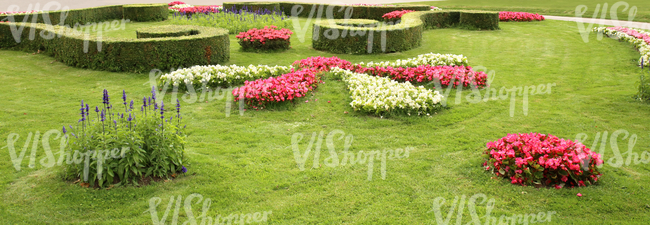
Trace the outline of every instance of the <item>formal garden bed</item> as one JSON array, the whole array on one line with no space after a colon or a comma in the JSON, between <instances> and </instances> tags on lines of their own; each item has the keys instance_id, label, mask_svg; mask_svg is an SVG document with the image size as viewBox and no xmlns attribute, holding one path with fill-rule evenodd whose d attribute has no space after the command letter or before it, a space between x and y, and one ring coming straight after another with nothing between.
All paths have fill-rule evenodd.
<instances>
[{"instance_id":1,"label":"formal garden bed","mask_svg":"<svg viewBox=\"0 0 650 225\"><path fill-rule=\"evenodd\" d=\"M2 162L2 222L157 223L166 219L167 223L207 224L207 220L234 221L241 224L259 220L275 224L350 223L423 224L443 221L450 209L462 204L450 222L466 223L478 215L516 221L516 215L550 211L548 222L590 223L642 221L647 211L650 154L645 151L650 142L647 133L650 92L643 74L639 84L639 67L648 70L649 31L620 27L596 27L585 44L571 22L550 21L538 14L507 11L450 10L426 5L327 5L287 2L244 2L199 6L177 1L163 4L123 5L71 10L61 22L61 11L0 12L0 67L6 90L0 96L2 133L7 135ZM633 44L597 39L600 34ZM484 195L483 201L472 198L463 212L466 197Z\"/></svg>"}]
</instances>

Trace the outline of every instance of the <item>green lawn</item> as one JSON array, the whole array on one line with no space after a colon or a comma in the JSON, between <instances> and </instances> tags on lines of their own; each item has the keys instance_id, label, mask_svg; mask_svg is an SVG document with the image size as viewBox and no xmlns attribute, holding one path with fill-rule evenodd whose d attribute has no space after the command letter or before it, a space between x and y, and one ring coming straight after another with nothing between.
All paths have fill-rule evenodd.
<instances>
[{"instance_id":1,"label":"green lawn","mask_svg":"<svg viewBox=\"0 0 650 225\"><path fill-rule=\"evenodd\" d=\"M607 3L606 14L606 19L616 18L625 21L629 20L628 14L629 10L624 11L625 5L618 6L615 17L612 17L611 10L615 4L619 2L623 3L627 3L629 7L637 6L637 12L633 19L634 21L643 22L650 22L650 2L643 0L615 1L604 1L582 0L569 1L557 0L538 1L504 0L482 1L484 0L448 0L444 1L426 1L414 3L404 3L407 4L420 4L431 5L446 9L466 9L479 10L502 11L515 11L535 13L546 15L563 16L576 17L576 8L581 5L585 5L587 10L582 18L592 18L597 5L600 4L598 14L596 18L600 18L603 12L604 4Z\"/></svg>"},{"instance_id":2,"label":"green lawn","mask_svg":"<svg viewBox=\"0 0 650 225\"><path fill-rule=\"evenodd\" d=\"M597 132L623 130L639 136L633 151L639 154L650 146L650 106L633 100L640 71L635 65L639 55L629 44L606 38L600 41L592 34L588 43L584 43L573 22L548 21L532 23L502 23L499 31L471 31L456 29L429 30L425 32L422 46L406 52L378 55L335 55L353 62L405 59L429 52L463 54L474 67L483 66L497 73L492 87L497 89L554 83L551 94L529 96L528 115L523 114L521 97L516 98L514 116L510 116L510 100L500 100L473 104L464 99L455 105L455 90L449 95L450 108L429 117L408 116L376 117L353 111L343 82L327 77L315 92L285 109L246 111L242 117L236 109L226 118L226 99L181 104L189 135L187 139L188 173L180 178L141 187L131 186L97 190L62 181L60 175L61 167L45 168L38 163L44 156L42 144L36 151L36 168L29 168L29 150L22 162L22 171L15 171L6 147L0 155L0 224L82 223L93 224L152 224L148 201L156 196L162 199L156 211L161 218L171 197L181 195L183 199L195 193L212 200L208 216L272 211L268 218L269 224L436 224L432 206L437 196L447 199L441 214L446 216L454 198L482 193L496 201L491 216L525 214L555 211L550 224L644 223L650 219L650 165L634 163L617 168L607 165L600 170L604 175L597 186L562 190L516 186L504 179L493 179L482 167L485 144L511 133L541 132L573 140L579 132L589 134L586 144L590 148ZM79 69L63 65L47 55L0 50L0 82L5 88L0 94L0 146L6 146L6 136L14 132L21 136L15 147L20 150L29 132L59 129L78 120L78 104L82 99L92 105L100 105L102 89L107 89L114 101L119 101L123 88L131 99L149 94L148 74L117 73ZM292 149L292 134L301 133L305 136L299 146L302 154L307 147L312 132L327 134L335 129L353 135L352 152L412 147L408 158L387 160L385 180L381 178L379 161L375 162L372 180L367 180L368 165L326 166L324 159L330 155L324 142L319 163L312 169L313 152L309 157L303 172L298 168ZM244 65L252 64L285 65L310 56L333 56L334 54L312 50L309 31L303 44L294 33L291 50L280 53L246 53L240 51L235 36L231 35L231 64ZM136 27L155 23L127 24L127 30L109 34L124 37L133 36ZM464 225L473 219L466 205L461 217L450 215L452 225L460 218ZM333 142L340 159L343 149L343 139ZM604 157L606 161L615 156L608 142ZM486 214L486 204L477 204L477 214L482 217ZM621 153L627 151L627 140L618 139ZM186 221L187 215L181 204L179 224ZM192 206L195 217L201 214L201 203ZM433 2L442 7L456 2ZM570 10L572 3L562 3ZM172 220L173 208L166 223ZM55 149L59 142L51 141ZM504 3L488 5L498 7ZM167 93L166 104L171 100Z\"/></svg>"}]
</instances>

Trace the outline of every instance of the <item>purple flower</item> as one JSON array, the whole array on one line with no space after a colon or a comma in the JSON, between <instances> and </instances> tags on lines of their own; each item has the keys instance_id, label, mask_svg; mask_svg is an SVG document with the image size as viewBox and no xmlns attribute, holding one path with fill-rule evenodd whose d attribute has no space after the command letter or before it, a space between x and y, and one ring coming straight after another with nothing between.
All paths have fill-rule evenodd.
<instances>
[{"instance_id":1,"label":"purple flower","mask_svg":"<svg viewBox=\"0 0 650 225\"><path fill-rule=\"evenodd\" d=\"M152 96L152 98L155 102L156 96L155 86L152 86L152 92L151 90Z\"/></svg>"},{"instance_id":2,"label":"purple flower","mask_svg":"<svg viewBox=\"0 0 650 225\"><path fill-rule=\"evenodd\" d=\"M143 97L143 107L146 107L147 106L147 102L146 97Z\"/></svg>"},{"instance_id":3,"label":"purple flower","mask_svg":"<svg viewBox=\"0 0 650 225\"><path fill-rule=\"evenodd\" d=\"M86 115L89 115L89 108L88 104L86 104L85 111L86 111Z\"/></svg>"},{"instance_id":4,"label":"purple flower","mask_svg":"<svg viewBox=\"0 0 650 225\"><path fill-rule=\"evenodd\" d=\"M126 106L126 97L125 90L123 90L123 94L122 98L125 106Z\"/></svg>"},{"instance_id":5,"label":"purple flower","mask_svg":"<svg viewBox=\"0 0 650 225\"><path fill-rule=\"evenodd\" d=\"M99 113L97 112L99 112L98 106L96 106L95 112Z\"/></svg>"},{"instance_id":6,"label":"purple flower","mask_svg":"<svg viewBox=\"0 0 650 225\"><path fill-rule=\"evenodd\" d=\"M154 101L154 110L157 110L158 108L157 102L156 104Z\"/></svg>"},{"instance_id":7,"label":"purple flower","mask_svg":"<svg viewBox=\"0 0 650 225\"><path fill-rule=\"evenodd\" d=\"M62 130L65 135L66 131L66 130L64 125Z\"/></svg>"},{"instance_id":8,"label":"purple flower","mask_svg":"<svg viewBox=\"0 0 650 225\"><path fill-rule=\"evenodd\" d=\"M133 110L133 107L134 103L132 99L129 106L130 110Z\"/></svg>"},{"instance_id":9,"label":"purple flower","mask_svg":"<svg viewBox=\"0 0 650 225\"><path fill-rule=\"evenodd\" d=\"M182 173L186 173L187 172L187 168L183 166L182 167L182 171L181 169Z\"/></svg>"},{"instance_id":10,"label":"purple flower","mask_svg":"<svg viewBox=\"0 0 650 225\"><path fill-rule=\"evenodd\" d=\"M124 114L123 112L120 116L121 120L122 119L124 118Z\"/></svg>"},{"instance_id":11,"label":"purple flower","mask_svg":"<svg viewBox=\"0 0 650 225\"><path fill-rule=\"evenodd\" d=\"M177 98L177 106L176 104L177 113L180 113L181 105L180 106L180 102Z\"/></svg>"},{"instance_id":12,"label":"purple flower","mask_svg":"<svg viewBox=\"0 0 650 225\"><path fill-rule=\"evenodd\" d=\"M132 122L133 117L132 119L132 116L130 112L128 119L126 120L130 122L131 120Z\"/></svg>"},{"instance_id":13,"label":"purple flower","mask_svg":"<svg viewBox=\"0 0 650 225\"><path fill-rule=\"evenodd\" d=\"M104 89L103 94L103 104L107 105L110 104L110 100L108 92L106 89Z\"/></svg>"},{"instance_id":14,"label":"purple flower","mask_svg":"<svg viewBox=\"0 0 650 225\"><path fill-rule=\"evenodd\" d=\"M101 120L102 122L105 121L105 110L102 109L101 114Z\"/></svg>"},{"instance_id":15,"label":"purple flower","mask_svg":"<svg viewBox=\"0 0 650 225\"><path fill-rule=\"evenodd\" d=\"M73 129L73 128L70 124L69 126L72 131Z\"/></svg>"},{"instance_id":16,"label":"purple flower","mask_svg":"<svg viewBox=\"0 0 650 225\"><path fill-rule=\"evenodd\" d=\"M117 123L115 119L114 121L113 121L115 126L117 126Z\"/></svg>"},{"instance_id":17,"label":"purple flower","mask_svg":"<svg viewBox=\"0 0 650 225\"><path fill-rule=\"evenodd\" d=\"M81 107L80 109L81 113L80 113L82 117L80 120L80 122L83 121L85 121L85 110L83 100L81 100Z\"/></svg>"}]
</instances>

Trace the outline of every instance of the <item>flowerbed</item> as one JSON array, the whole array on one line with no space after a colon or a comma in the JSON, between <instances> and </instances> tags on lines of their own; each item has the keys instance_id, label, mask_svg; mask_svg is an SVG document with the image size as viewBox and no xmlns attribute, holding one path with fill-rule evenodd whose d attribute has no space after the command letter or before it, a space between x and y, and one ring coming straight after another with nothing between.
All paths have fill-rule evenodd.
<instances>
[{"instance_id":1,"label":"flowerbed","mask_svg":"<svg viewBox=\"0 0 650 225\"><path fill-rule=\"evenodd\" d=\"M234 89L232 93L236 102L243 98L245 99L245 103L249 106L256 109L262 109L269 105L269 104L293 100L293 99L305 96L310 91L317 87L318 83L320 80L318 75L319 71L316 69L305 69L296 71L292 69L290 73L284 74L278 77L272 77L265 79L260 79L253 81L246 81L244 86Z\"/></svg>"},{"instance_id":2,"label":"flowerbed","mask_svg":"<svg viewBox=\"0 0 650 225\"><path fill-rule=\"evenodd\" d=\"M33 10L29 11L10 11L0 12L0 15L4 15L21 14L26 14L37 13L44 12L41 10Z\"/></svg>"},{"instance_id":3,"label":"flowerbed","mask_svg":"<svg viewBox=\"0 0 650 225\"><path fill-rule=\"evenodd\" d=\"M502 11L500 12L499 13L499 17L500 21L514 21L518 22L527 21L542 21L546 19L541 15L524 12L518 12Z\"/></svg>"},{"instance_id":4,"label":"flowerbed","mask_svg":"<svg viewBox=\"0 0 650 225\"><path fill-rule=\"evenodd\" d=\"M123 90L122 102L115 106L112 105L108 91L104 89L102 107L94 107L94 114L90 114L91 107L82 100L80 110L81 117L76 126L63 127L63 134L68 137L65 147L60 154L59 164L65 157L67 164L64 173L66 178L73 180L82 178L82 185L103 187L112 184L116 179L122 184L135 184L148 177L157 177L166 178L180 172L184 171L184 136L181 126L180 102L177 103L171 116L165 117L165 105L156 98L155 91L152 87L152 96L142 99L142 104L139 113L133 101L127 102L127 95ZM110 151L112 157L107 157Z\"/></svg>"},{"instance_id":5,"label":"flowerbed","mask_svg":"<svg viewBox=\"0 0 650 225\"><path fill-rule=\"evenodd\" d=\"M444 97L437 91L431 91L421 86L417 88L408 82L402 83L383 77L379 77L362 74L339 68L334 68L330 71L337 76L342 77L347 86L351 95L352 101L350 105L356 110L372 113L379 115L398 113L405 113L409 115L412 113L420 115L425 114L429 115L431 113L442 107L440 103Z\"/></svg>"},{"instance_id":6,"label":"flowerbed","mask_svg":"<svg viewBox=\"0 0 650 225\"><path fill-rule=\"evenodd\" d=\"M640 52L641 56L639 60L639 65L650 66L650 32L645 31L631 28L622 27L599 27L593 28L594 32L603 33L608 36L612 37L616 37L621 40L626 41L634 45L636 49Z\"/></svg>"},{"instance_id":7,"label":"flowerbed","mask_svg":"<svg viewBox=\"0 0 650 225\"><path fill-rule=\"evenodd\" d=\"M430 53L419 55L417 57L404 60L397 60L393 62L389 61L384 61L376 63L372 62L355 64L355 66L368 67L417 67L423 65L441 66L443 65L454 66L467 65L468 61L467 57L460 55L446 54Z\"/></svg>"},{"instance_id":8,"label":"flowerbed","mask_svg":"<svg viewBox=\"0 0 650 225\"><path fill-rule=\"evenodd\" d=\"M434 81L436 80L440 81L442 87L462 85L464 87L475 87L482 88L486 86L487 78L487 73L480 71L481 72L474 71L470 66L440 66L422 65L417 67L408 67L404 68L400 67L360 67L358 66L353 69L353 72L360 73L369 74L381 77L387 77L393 80L404 82L418 83Z\"/></svg>"},{"instance_id":9,"label":"flowerbed","mask_svg":"<svg viewBox=\"0 0 650 225\"><path fill-rule=\"evenodd\" d=\"M306 69L311 68L315 69L319 71L328 71L334 67L338 67L346 69L351 69L353 68L351 63L345 60L341 59L337 57L330 57L328 58L320 56L315 57L308 57L310 58L295 61L292 65L298 69Z\"/></svg>"},{"instance_id":10,"label":"flowerbed","mask_svg":"<svg viewBox=\"0 0 650 225\"><path fill-rule=\"evenodd\" d=\"M416 12L413 10L396 10L398 11L393 11L385 14L381 17L386 21L395 21L401 19L402 16L407 13L414 12Z\"/></svg>"},{"instance_id":11,"label":"flowerbed","mask_svg":"<svg viewBox=\"0 0 650 225\"><path fill-rule=\"evenodd\" d=\"M217 65L211 65L209 66L195 66L188 68L179 69L168 74L164 74L159 78L163 84L170 84L174 86L180 86L180 89L185 89L188 85L191 87L196 87L204 85L208 87L220 87L241 85L248 80L254 80L262 78L267 78L287 73L291 71L291 67L282 66L250 65L246 67L234 65L227 66Z\"/></svg>"},{"instance_id":12,"label":"flowerbed","mask_svg":"<svg viewBox=\"0 0 650 225\"><path fill-rule=\"evenodd\" d=\"M597 167L603 163L600 155L592 151L580 143L576 143L570 140L561 139L555 136L536 133L528 134L510 134L496 141L487 143L487 148L485 152L487 158L483 165L485 169L494 173L498 176L510 179L512 184L553 186L558 189L567 186L571 187L591 185L596 183L601 175Z\"/></svg>"},{"instance_id":13,"label":"flowerbed","mask_svg":"<svg viewBox=\"0 0 650 225\"><path fill-rule=\"evenodd\" d=\"M283 49L285 50L290 48L290 38L293 33L289 29L283 28L279 28L276 26L266 26L262 29L254 28L246 32L242 32L235 37L239 39L239 43L244 50L276 50Z\"/></svg>"},{"instance_id":14,"label":"flowerbed","mask_svg":"<svg viewBox=\"0 0 650 225\"><path fill-rule=\"evenodd\" d=\"M442 9L438 7L432 6L430 7L430 11L442 11Z\"/></svg>"}]
</instances>

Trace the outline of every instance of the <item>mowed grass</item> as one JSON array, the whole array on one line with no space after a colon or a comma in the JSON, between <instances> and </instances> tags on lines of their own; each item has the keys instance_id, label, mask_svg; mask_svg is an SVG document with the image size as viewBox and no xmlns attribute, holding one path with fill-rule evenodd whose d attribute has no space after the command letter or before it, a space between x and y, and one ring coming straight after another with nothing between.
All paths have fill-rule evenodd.
<instances>
[{"instance_id":1,"label":"mowed grass","mask_svg":"<svg viewBox=\"0 0 650 225\"><path fill-rule=\"evenodd\" d=\"M445 9L487 10L494 11L508 11L538 13L544 15L563 16L576 17L576 7L583 5L587 7L583 18L593 18L598 6L597 16L594 18L600 18L604 10L606 15L605 19L615 19L627 21L631 19L638 22L650 22L650 2L642 0L616 1L603 1L585 0L567 1L557 0L539 1L499 0L489 1L477 0L448 0L444 1L426 1L403 4L423 4L436 6ZM629 9L636 6L636 15L629 17ZM614 5L617 5L616 9L612 10ZM617 14L612 14L613 10ZM627 9L624 3L627 3ZM606 9L604 4L607 4Z\"/></svg>"},{"instance_id":2,"label":"mowed grass","mask_svg":"<svg viewBox=\"0 0 650 225\"><path fill-rule=\"evenodd\" d=\"M639 154L650 146L650 105L632 100L640 73L635 64L639 54L628 44L606 38L598 41L595 34L585 43L572 22L546 21L533 23L502 23L499 31L471 31L456 29L429 30L425 32L422 46L406 52L375 55L336 55L311 49L310 31L301 43L295 28L291 50L279 53L243 53L231 34L231 59L228 64L246 65L251 64L285 65L310 56L336 56L354 62L405 59L429 52L463 54L474 67L483 66L497 74L491 86L496 89L555 83L550 94L528 96L528 114L524 115L521 96L515 99L514 116L510 116L510 99L469 104L463 91L460 104L455 104L456 91L450 91L449 108L431 116L397 116L383 118L355 112L349 105L350 99L343 82L327 77L315 92L283 108L274 110L246 110L242 117L235 108L227 118L226 98L202 100L194 103L184 102L182 111L189 135L187 139L188 173L176 179L141 187L116 187L109 190L87 189L59 178L61 167L44 168L39 162L45 155L41 144L36 151L36 168L28 168L31 143L19 172L15 170L6 147L0 153L0 224L77 223L100 224L152 224L148 201L156 196L162 199L157 209L158 216L162 217L171 196L185 197L195 193L212 200L207 216L273 211L268 220L268 224L436 224L432 204L437 197L446 198L441 214L446 217L455 197L483 194L496 202L490 215L495 217L555 211L550 223L582 224L623 223L642 224L650 218L649 164L633 164L616 168L607 164L600 170L604 175L597 186L562 190L516 186L503 179L493 179L482 167L485 144L511 133L547 133L573 140L579 132L589 134L586 144L590 148L596 133L623 129L639 136L633 151ZM4 84L0 97L0 145L6 146L6 138L11 132L21 135L15 146L20 152L28 133L60 128L77 122L79 101L83 100L91 105L100 105L102 89L108 89L115 106L119 104L123 88L131 100L149 94L148 74L117 73L79 69L66 66L43 54L0 50L0 83ZM323 142L319 161L313 164L314 152L310 153L302 172L297 165L292 148L292 136L297 133L305 135L299 145L300 153L304 153L312 134L323 132L325 136L336 129L355 137L349 151L356 152L413 147L408 158L387 160L385 180L381 178L380 161L375 161L372 180L368 180L368 164L328 167L324 160L331 156L327 144ZM455 224L459 218L464 225L473 219L465 205L461 217L450 215L450 224ZM345 143L336 136L333 146L341 161ZM483 223L487 205L479 199L476 209ZM127 24L127 30L108 35L124 35L145 24ZM604 157L606 161L615 156L608 140ZM627 152L627 139L618 138L620 152ZM201 214L202 202L191 206L195 217ZM188 219L182 204L180 208L179 225ZM173 205L166 222L171 222L174 212ZM58 141L52 141L53 151L58 152ZM168 92L164 104L171 105Z\"/></svg>"}]
</instances>

